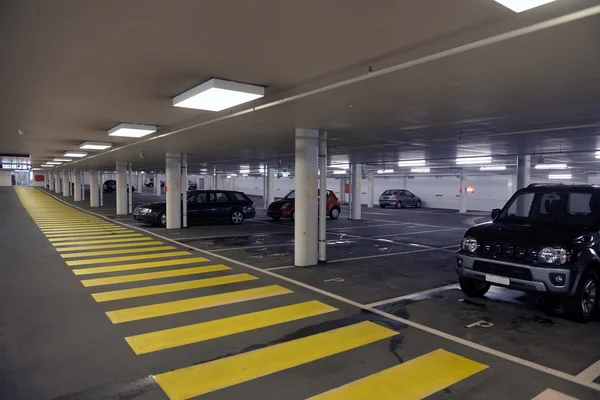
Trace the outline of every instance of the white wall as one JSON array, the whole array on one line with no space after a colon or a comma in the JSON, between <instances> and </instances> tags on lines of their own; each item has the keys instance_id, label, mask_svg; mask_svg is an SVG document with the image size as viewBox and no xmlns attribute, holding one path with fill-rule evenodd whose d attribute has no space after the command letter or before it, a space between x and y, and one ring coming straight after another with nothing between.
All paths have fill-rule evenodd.
<instances>
[{"instance_id":1,"label":"white wall","mask_svg":"<svg viewBox=\"0 0 600 400\"><path fill-rule=\"evenodd\" d=\"M0 170L0 186L12 186L11 175L11 171L7 170Z\"/></svg>"}]
</instances>

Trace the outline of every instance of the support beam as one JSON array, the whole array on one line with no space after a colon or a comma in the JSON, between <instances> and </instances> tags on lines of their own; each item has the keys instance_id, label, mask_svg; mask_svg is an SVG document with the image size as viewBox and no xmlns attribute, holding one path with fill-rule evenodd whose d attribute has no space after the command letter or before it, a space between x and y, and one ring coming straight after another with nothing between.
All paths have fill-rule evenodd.
<instances>
[{"instance_id":1,"label":"support beam","mask_svg":"<svg viewBox=\"0 0 600 400\"><path fill-rule=\"evenodd\" d=\"M166 178L165 182L166 190L166 229L177 229L181 228L181 153L166 153Z\"/></svg>"},{"instance_id":2,"label":"support beam","mask_svg":"<svg viewBox=\"0 0 600 400\"><path fill-rule=\"evenodd\" d=\"M77 202L82 201L81 180L81 175L80 171L73 171L73 180L74 184L73 187L74 201Z\"/></svg>"},{"instance_id":3,"label":"support beam","mask_svg":"<svg viewBox=\"0 0 600 400\"><path fill-rule=\"evenodd\" d=\"M361 164L353 164L351 167L352 178L351 181L351 220L361 220L361 188L362 166Z\"/></svg>"},{"instance_id":4,"label":"support beam","mask_svg":"<svg viewBox=\"0 0 600 400\"><path fill-rule=\"evenodd\" d=\"M369 209L374 207L375 199L375 175L374 171L369 171L368 178L368 201L367 205Z\"/></svg>"},{"instance_id":5,"label":"support beam","mask_svg":"<svg viewBox=\"0 0 600 400\"><path fill-rule=\"evenodd\" d=\"M100 196L99 183L98 170L90 170L90 207L95 208L99 207L100 201L99 202Z\"/></svg>"},{"instance_id":6,"label":"support beam","mask_svg":"<svg viewBox=\"0 0 600 400\"><path fill-rule=\"evenodd\" d=\"M128 207L127 202L127 162L116 162L116 211L117 215L127 215L128 212L127 207Z\"/></svg>"},{"instance_id":7,"label":"support beam","mask_svg":"<svg viewBox=\"0 0 600 400\"><path fill-rule=\"evenodd\" d=\"M295 129L295 204L294 225L295 249L294 264L299 267L316 265L318 261L318 208L317 204L318 188L318 177L317 173L318 157L319 133L317 129Z\"/></svg>"},{"instance_id":8,"label":"support beam","mask_svg":"<svg viewBox=\"0 0 600 400\"><path fill-rule=\"evenodd\" d=\"M318 204L319 212L318 238L319 242L318 257L319 262L326 262L326 232L327 210L327 140L327 132L319 132L319 168L320 172L319 177L319 202Z\"/></svg>"},{"instance_id":9,"label":"support beam","mask_svg":"<svg viewBox=\"0 0 600 400\"><path fill-rule=\"evenodd\" d=\"M460 188L459 209L459 213L466 213L467 211L467 194L466 190L467 186L467 173L463 170L461 170L460 177Z\"/></svg>"},{"instance_id":10,"label":"support beam","mask_svg":"<svg viewBox=\"0 0 600 400\"><path fill-rule=\"evenodd\" d=\"M159 174L155 173L153 177L153 185L154 195L157 196L161 196L161 189L160 178Z\"/></svg>"},{"instance_id":11,"label":"support beam","mask_svg":"<svg viewBox=\"0 0 600 400\"><path fill-rule=\"evenodd\" d=\"M182 184L181 182L182 200L182 227L186 229L188 225L187 214L187 209L188 203L187 205L188 183L188 173L187 158L187 154L183 153L181 157L181 178Z\"/></svg>"}]
</instances>

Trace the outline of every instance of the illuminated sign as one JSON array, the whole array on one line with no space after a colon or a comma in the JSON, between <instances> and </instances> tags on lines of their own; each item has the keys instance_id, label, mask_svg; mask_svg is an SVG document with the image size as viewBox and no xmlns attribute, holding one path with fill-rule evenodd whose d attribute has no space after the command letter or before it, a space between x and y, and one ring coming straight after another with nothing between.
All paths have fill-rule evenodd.
<instances>
[{"instance_id":1,"label":"illuminated sign","mask_svg":"<svg viewBox=\"0 0 600 400\"><path fill-rule=\"evenodd\" d=\"M29 164L11 164L3 163L2 165L2 169L19 170L29 170L31 169L31 165Z\"/></svg>"}]
</instances>

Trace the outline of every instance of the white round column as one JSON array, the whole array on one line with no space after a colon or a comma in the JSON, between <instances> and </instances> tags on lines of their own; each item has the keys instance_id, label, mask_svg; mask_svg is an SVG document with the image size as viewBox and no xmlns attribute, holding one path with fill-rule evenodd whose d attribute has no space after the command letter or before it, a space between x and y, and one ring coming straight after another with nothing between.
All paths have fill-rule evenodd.
<instances>
[{"instance_id":1,"label":"white round column","mask_svg":"<svg viewBox=\"0 0 600 400\"><path fill-rule=\"evenodd\" d=\"M78 202L82 201L81 180L81 175L80 171L74 171L73 174L73 193L74 201Z\"/></svg>"},{"instance_id":2,"label":"white round column","mask_svg":"<svg viewBox=\"0 0 600 400\"><path fill-rule=\"evenodd\" d=\"M128 208L127 193L127 162L116 162L116 211L117 215L127 215L128 213L127 206Z\"/></svg>"},{"instance_id":3,"label":"white round column","mask_svg":"<svg viewBox=\"0 0 600 400\"><path fill-rule=\"evenodd\" d=\"M167 191L166 192L166 205L167 229L177 229L181 228L181 153L166 153L166 179L165 183Z\"/></svg>"},{"instance_id":4,"label":"white round column","mask_svg":"<svg viewBox=\"0 0 600 400\"><path fill-rule=\"evenodd\" d=\"M99 179L97 170L90 170L90 207L94 208L99 207L100 202L99 201L100 194L99 187Z\"/></svg>"}]
</instances>

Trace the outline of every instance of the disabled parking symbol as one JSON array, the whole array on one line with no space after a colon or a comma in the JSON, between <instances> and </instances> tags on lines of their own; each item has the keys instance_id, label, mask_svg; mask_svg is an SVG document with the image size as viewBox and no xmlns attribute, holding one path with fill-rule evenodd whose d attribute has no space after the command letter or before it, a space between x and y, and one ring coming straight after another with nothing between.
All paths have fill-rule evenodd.
<instances>
[{"instance_id":1,"label":"disabled parking symbol","mask_svg":"<svg viewBox=\"0 0 600 400\"><path fill-rule=\"evenodd\" d=\"M478 327L485 328L490 328L494 326L494 324L490 322L483 320L479 320L479 321L466 325L466 328Z\"/></svg>"}]
</instances>

